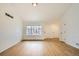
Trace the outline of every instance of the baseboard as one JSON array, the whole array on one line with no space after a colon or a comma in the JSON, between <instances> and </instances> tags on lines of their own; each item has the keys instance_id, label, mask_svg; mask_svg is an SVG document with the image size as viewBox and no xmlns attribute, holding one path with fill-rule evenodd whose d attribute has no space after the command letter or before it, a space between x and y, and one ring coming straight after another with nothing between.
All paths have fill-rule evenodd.
<instances>
[{"instance_id":1,"label":"baseboard","mask_svg":"<svg viewBox=\"0 0 79 59\"><path fill-rule=\"evenodd\" d=\"M55 40L59 40L59 38L46 38L42 39L24 39L21 41L40 41L49 40L53 40L51 39Z\"/></svg>"},{"instance_id":2,"label":"baseboard","mask_svg":"<svg viewBox=\"0 0 79 59\"><path fill-rule=\"evenodd\" d=\"M30 40L24 39L26 40L21 40L24 41L45 41L43 40Z\"/></svg>"},{"instance_id":3,"label":"baseboard","mask_svg":"<svg viewBox=\"0 0 79 59\"><path fill-rule=\"evenodd\" d=\"M65 41L66 44L74 48L79 49L79 47L78 47L75 45L68 43L70 42Z\"/></svg>"},{"instance_id":4,"label":"baseboard","mask_svg":"<svg viewBox=\"0 0 79 59\"><path fill-rule=\"evenodd\" d=\"M43 40L59 40L59 38L46 38Z\"/></svg>"},{"instance_id":5,"label":"baseboard","mask_svg":"<svg viewBox=\"0 0 79 59\"><path fill-rule=\"evenodd\" d=\"M14 43L8 47L0 51L0 53L1 53L8 49L12 47L18 43L22 41L18 41Z\"/></svg>"},{"instance_id":6,"label":"baseboard","mask_svg":"<svg viewBox=\"0 0 79 59\"><path fill-rule=\"evenodd\" d=\"M45 40L43 39L24 39L21 41L27 41L25 40L30 41L34 41Z\"/></svg>"}]
</instances>

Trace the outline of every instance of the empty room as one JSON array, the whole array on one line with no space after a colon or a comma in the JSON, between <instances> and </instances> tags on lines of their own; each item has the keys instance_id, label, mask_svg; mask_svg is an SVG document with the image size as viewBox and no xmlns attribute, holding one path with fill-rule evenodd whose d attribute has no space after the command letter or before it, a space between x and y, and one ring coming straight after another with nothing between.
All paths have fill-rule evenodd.
<instances>
[{"instance_id":1,"label":"empty room","mask_svg":"<svg viewBox=\"0 0 79 59\"><path fill-rule=\"evenodd\" d=\"M79 3L0 3L0 56L79 56Z\"/></svg>"}]
</instances>

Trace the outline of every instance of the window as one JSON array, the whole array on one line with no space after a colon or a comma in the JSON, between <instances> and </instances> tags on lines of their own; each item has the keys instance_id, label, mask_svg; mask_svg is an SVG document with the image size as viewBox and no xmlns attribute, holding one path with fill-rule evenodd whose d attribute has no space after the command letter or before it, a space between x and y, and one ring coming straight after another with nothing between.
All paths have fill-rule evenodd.
<instances>
[{"instance_id":1,"label":"window","mask_svg":"<svg viewBox=\"0 0 79 59\"><path fill-rule=\"evenodd\" d=\"M26 35L41 35L42 33L42 26L26 26Z\"/></svg>"}]
</instances>

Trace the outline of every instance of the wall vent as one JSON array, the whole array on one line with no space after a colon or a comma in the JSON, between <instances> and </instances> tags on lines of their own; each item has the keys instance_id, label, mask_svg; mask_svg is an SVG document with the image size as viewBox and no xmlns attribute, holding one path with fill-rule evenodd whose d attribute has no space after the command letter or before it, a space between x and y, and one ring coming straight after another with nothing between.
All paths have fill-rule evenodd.
<instances>
[{"instance_id":1,"label":"wall vent","mask_svg":"<svg viewBox=\"0 0 79 59\"><path fill-rule=\"evenodd\" d=\"M76 43L77 46L79 46L79 43Z\"/></svg>"},{"instance_id":2,"label":"wall vent","mask_svg":"<svg viewBox=\"0 0 79 59\"><path fill-rule=\"evenodd\" d=\"M7 13L5 13L5 15L13 19L14 17Z\"/></svg>"}]
</instances>

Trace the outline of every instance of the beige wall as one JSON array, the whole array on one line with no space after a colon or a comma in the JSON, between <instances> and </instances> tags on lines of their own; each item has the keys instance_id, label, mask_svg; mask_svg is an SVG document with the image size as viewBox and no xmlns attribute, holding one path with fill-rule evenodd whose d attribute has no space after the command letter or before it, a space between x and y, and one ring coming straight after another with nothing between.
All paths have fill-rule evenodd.
<instances>
[{"instance_id":1,"label":"beige wall","mask_svg":"<svg viewBox=\"0 0 79 59\"><path fill-rule=\"evenodd\" d=\"M21 19L18 18L20 17L17 17L16 13L13 9L13 8L6 6L0 5L0 52L1 52L11 47L20 41L21 41L22 37L22 23ZM5 15L5 11L6 12L12 15L13 17L14 15L14 19L12 19Z\"/></svg>"},{"instance_id":2,"label":"beige wall","mask_svg":"<svg viewBox=\"0 0 79 59\"><path fill-rule=\"evenodd\" d=\"M62 34L61 36L63 36L61 38L63 39L60 39L70 45L75 46L73 47L79 48L79 4L72 4L72 7L66 12L62 18L62 25L61 29L62 31L61 30ZM64 25L65 24L67 25ZM78 44L77 45L77 43L78 43Z\"/></svg>"}]
</instances>

